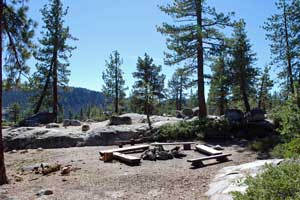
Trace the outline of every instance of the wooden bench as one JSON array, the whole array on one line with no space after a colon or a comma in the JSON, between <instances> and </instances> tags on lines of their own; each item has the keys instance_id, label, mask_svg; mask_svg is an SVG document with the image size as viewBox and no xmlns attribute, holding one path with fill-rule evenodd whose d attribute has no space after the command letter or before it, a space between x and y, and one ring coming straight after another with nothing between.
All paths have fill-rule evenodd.
<instances>
[{"instance_id":1,"label":"wooden bench","mask_svg":"<svg viewBox=\"0 0 300 200\"><path fill-rule=\"evenodd\" d=\"M182 142L166 143L159 143L156 142L151 144L152 146L156 146L171 145L183 145L183 149L186 150L191 150L191 145L196 143L194 142Z\"/></svg>"},{"instance_id":2,"label":"wooden bench","mask_svg":"<svg viewBox=\"0 0 300 200\"><path fill-rule=\"evenodd\" d=\"M140 161L141 159L134 156L130 155L123 154L118 152L114 152L113 154L113 158L122 162L131 166L139 165L140 163Z\"/></svg>"},{"instance_id":3,"label":"wooden bench","mask_svg":"<svg viewBox=\"0 0 300 200\"><path fill-rule=\"evenodd\" d=\"M205 145L196 145L196 150L199 151L199 152L209 156L214 155L222 154L222 151L219 151Z\"/></svg>"},{"instance_id":4,"label":"wooden bench","mask_svg":"<svg viewBox=\"0 0 300 200\"><path fill-rule=\"evenodd\" d=\"M186 161L189 162L191 162L193 166L199 167L203 167L204 166L203 161L209 160L216 159L216 161L220 162L224 162L229 161L228 156L232 156L232 154L218 154L220 155L216 155L208 156L194 159L190 159Z\"/></svg>"},{"instance_id":5,"label":"wooden bench","mask_svg":"<svg viewBox=\"0 0 300 200\"><path fill-rule=\"evenodd\" d=\"M142 152L150 148L150 145L140 145L136 146L131 146L122 148L118 148L106 150L102 150L99 152L102 157L104 154L117 152L122 153L127 153Z\"/></svg>"}]
</instances>

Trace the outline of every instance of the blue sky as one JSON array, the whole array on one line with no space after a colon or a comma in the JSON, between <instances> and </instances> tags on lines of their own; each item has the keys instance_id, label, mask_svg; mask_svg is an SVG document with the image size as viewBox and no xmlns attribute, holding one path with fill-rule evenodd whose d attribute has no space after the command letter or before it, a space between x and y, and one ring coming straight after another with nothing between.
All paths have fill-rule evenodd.
<instances>
[{"instance_id":1,"label":"blue sky","mask_svg":"<svg viewBox=\"0 0 300 200\"><path fill-rule=\"evenodd\" d=\"M143 56L145 52L154 58L155 63L163 66L163 73L169 78L176 67L165 66L163 62L164 57L163 52L166 51L165 37L156 31L156 25L159 25L166 21L170 21L170 18L160 11L157 6L159 4L166 4L172 0L88 0L63 0L64 5L69 7L69 12L66 18L66 24L70 27L72 35L79 39L73 44L78 47L73 53L70 63L71 74L69 86L76 86L90 89L100 91L103 83L101 75L105 65L105 61L113 50L118 50L124 61L123 68L126 82L129 87L134 83L132 75L136 68L136 63L138 56ZM274 3L276 0L206 0L211 6L215 6L218 11L224 12L235 11L235 18L244 18L247 24L247 29L249 37L253 46L253 51L257 53L258 60L255 65L262 67L270 61L269 43L265 39L265 32L261 27L266 19L276 11ZM39 23L39 30L37 30L37 36L39 36L40 28L42 24L40 10L47 0L32 0L29 2L30 10L30 16ZM35 61L31 59L30 64L34 70Z\"/></svg>"}]
</instances>

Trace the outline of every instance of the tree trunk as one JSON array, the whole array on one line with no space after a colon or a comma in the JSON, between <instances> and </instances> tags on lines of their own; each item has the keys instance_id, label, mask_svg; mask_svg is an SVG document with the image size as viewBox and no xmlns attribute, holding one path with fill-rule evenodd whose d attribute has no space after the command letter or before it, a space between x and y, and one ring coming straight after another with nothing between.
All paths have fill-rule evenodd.
<instances>
[{"instance_id":1,"label":"tree trunk","mask_svg":"<svg viewBox=\"0 0 300 200\"><path fill-rule=\"evenodd\" d=\"M57 51L54 51L54 58L53 73L52 71L53 77L53 113L55 121L56 122L57 122L58 110L58 79L57 75L58 65Z\"/></svg>"},{"instance_id":2,"label":"tree trunk","mask_svg":"<svg viewBox=\"0 0 300 200\"><path fill-rule=\"evenodd\" d=\"M263 91L265 82L265 78L263 75L261 85L259 93L258 101L258 105L257 105L260 110L262 107L263 95Z\"/></svg>"},{"instance_id":3,"label":"tree trunk","mask_svg":"<svg viewBox=\"0 0 300 200\"><path fill-rule=\"evenodd\" d=\"M247 93L246 88L246 81L244 76L242 72L240 75L240 90L242 94L242 97L246 111L247 112L249 112L251 110L249 102Z\"/></svg>"},{"instance_id":4,"label":"tree trunk","mask_svg":"<svg viewBox=\"0 0 300 200\"><path fill-rule=\"evenodd\" d=\"M4 5L3 4L3 0L0 0L0 40L0 83L1 81L0 86L1 90L0 95L0 112L1 116L0 123L0 185L6 184L8 183L8 179L7 179L5 166L4 157L3 136L2 138L2 92L3 88L2 84L2 51L3 51L2 47L3 43L2 45L3 37L2 39L3 27L3 9Z\"/></svg>"},{"instance_id":5,"label":"tree trunk","mask_svg":"<svg viewBox=\"0 0 300 200\"><path fill-rule=\"evenodd\" d=\"M118 80L119 82L118 75L118 66L117 59L116 57L115 76L115 84L116 82L115 87L115 113L118 114L119 114L119 105L118 107L119 103L119 84Z\"/></svg>"},{"instance_id":6,"label":"tree trunk","mask_svg":"<svg viewBox=\"0 0 300 200\"><path fill-rule=\"evenodd\" d=\"M206 105L205 98L205 93L204 74L204 57L203 46L202 27L202 0L195 0L196 9L197 21L198 34L197 39L197 61L198 67L197 65L198 85L198 98L199 114L199 118L208 116L207 115Z\"/></svg>"},{"instance_id":7,"label":"tree trunk","mask_svg":"<svg viewBox=\"0 0 300 200\"><path fill-rule=\"evenodd\" d=\"M46 80L43 90L41 93L41 95L36 105L34 110L34 114L37 114L39 112L42 105L44 99L46 95L47 90L49 86L52 72L52 68L53 64L52 62L46 79Z\"/></svg>"},{"instance_id":8,"label":"tree trunk","mask_svg":"<svg viewBox=\"0 0 300 200\"><path fill-rule=\"evenodd\" d=\"M284 18L284 22L285 34L286 50L286 56L288 67L287 69L289 81L290 86L290 90L292 93L293 94L295 93L294 88L293 73L291 61L290 49L289 38L287 23L286 7L285 0L284 2L284 14L283 12Z\"/></svg>"},{"instance_id":9,"label":"tree trunk","mask_svg":"<svg viewBox=\"0 0 300 200\"><path fill-rule=\"evenodd\" d=\"M183 91L182 80L182 76L180 76L180 80L179 85L180 83L179 96L179 110L182 110L182 97L183 93L182 95Z\"/></svg>"}]
</instances>

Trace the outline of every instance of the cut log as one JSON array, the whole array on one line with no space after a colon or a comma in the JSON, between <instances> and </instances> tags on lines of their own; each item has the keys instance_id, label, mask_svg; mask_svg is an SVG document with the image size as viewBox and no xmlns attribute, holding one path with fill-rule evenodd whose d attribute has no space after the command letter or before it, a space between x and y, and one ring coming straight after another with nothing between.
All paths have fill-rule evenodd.
<instances>
[{"instance_id":1,"label":"cut log","mask_svg":"<svg viewBox=\"0 0 300 200\"><path fill-rule=\"evenodd\" d=\"M137 165L139 165L141 159L131 155L128 155L117 152L114 152L113 154L113 158L120 161L124 163L132 166Z\"/></svg>"},{"instance_id":2,"label":"cut log","mask_svg":"<svg viewBox=\"0 0 300 200\"><path fill-rule=\"evenodd\" d=\"M228 161L228 156L230 156L233 154L219 154L221 155L216 155L203 157L194 159L190 159L186 161L189 162L191 162L193 166L201 167L204 166L203 161L214 159L215 159L219 162L224 162Z\"/></svg>"},{"instance_id":3,"label":"cut log","mask_svg":"<svg viewBox=\"0 0 300 200\"><path fill-rule=\"evenodd\" d=\"M222 151L219 151L205 145L196 145L196 150L200 152L209 156L214 155L222 154Z\"/></svg>"},{"instance_id":4,"label":"cut log","mask_svg":"<svg viewBox=\"0 0 300 200\"><path fill-rule=\"evenodd\" d=\"M167 143L162 143L154 142L156 143L151 143L152 146L169 145L180 145L191 144L195 144L195 142L181 142Z\"/></svg>"},{"instance_id":5,"label":"cut log","mask_svg":"<svg viewBox=\"0 0 300 200\"><path fill-rule=\"evenodd\" d=\"M107 150L103 150L99 152L102 157L105 153L115 153L113 152L125 153L142 152L150 148L150 145L141 145L137 146L133 146L121 148L111 149Z\"/></svg>"},{"instance_id":6,"label":"cut log","mask_svg":"<svg viewBox=\"0 0 300 200\"><path fill-rule=\"evenodd\" d=\"M186 150L191 150L191 145L196 143L194 142L182 142L166 143L159 143L156 142L151 144L152 146L156 146L171 145L183 145L183 149Z\"/></svg>"}]
</instances>

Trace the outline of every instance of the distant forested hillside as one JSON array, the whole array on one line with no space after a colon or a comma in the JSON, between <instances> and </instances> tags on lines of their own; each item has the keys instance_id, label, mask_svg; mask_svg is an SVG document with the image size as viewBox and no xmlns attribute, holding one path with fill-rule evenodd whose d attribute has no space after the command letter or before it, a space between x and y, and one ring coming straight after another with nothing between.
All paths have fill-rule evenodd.
<instances>
[{"instance_id":1,"label":"distant forested hillside","mask_svg":"<svg viewBox=\"0 0 300 200\"><path fill-rule=\"evenodd\" d=\"M76 88L72 87L67 91L60 90L60 100L59 104L62 105L65 114L66 114L71 111L73 113L79 113L81 108L86 108L89 106L95 106L103 108L105 107L105 101L104 97L102 93L82 88ZM14 91L4 91L3 96L3 106L4 108L8 108L11 104L15 103L19 103L22 109L23 110L27 109L30 105L29 98L35 93L31 91L12 90Z\"/></svg>"}]
</instances>

